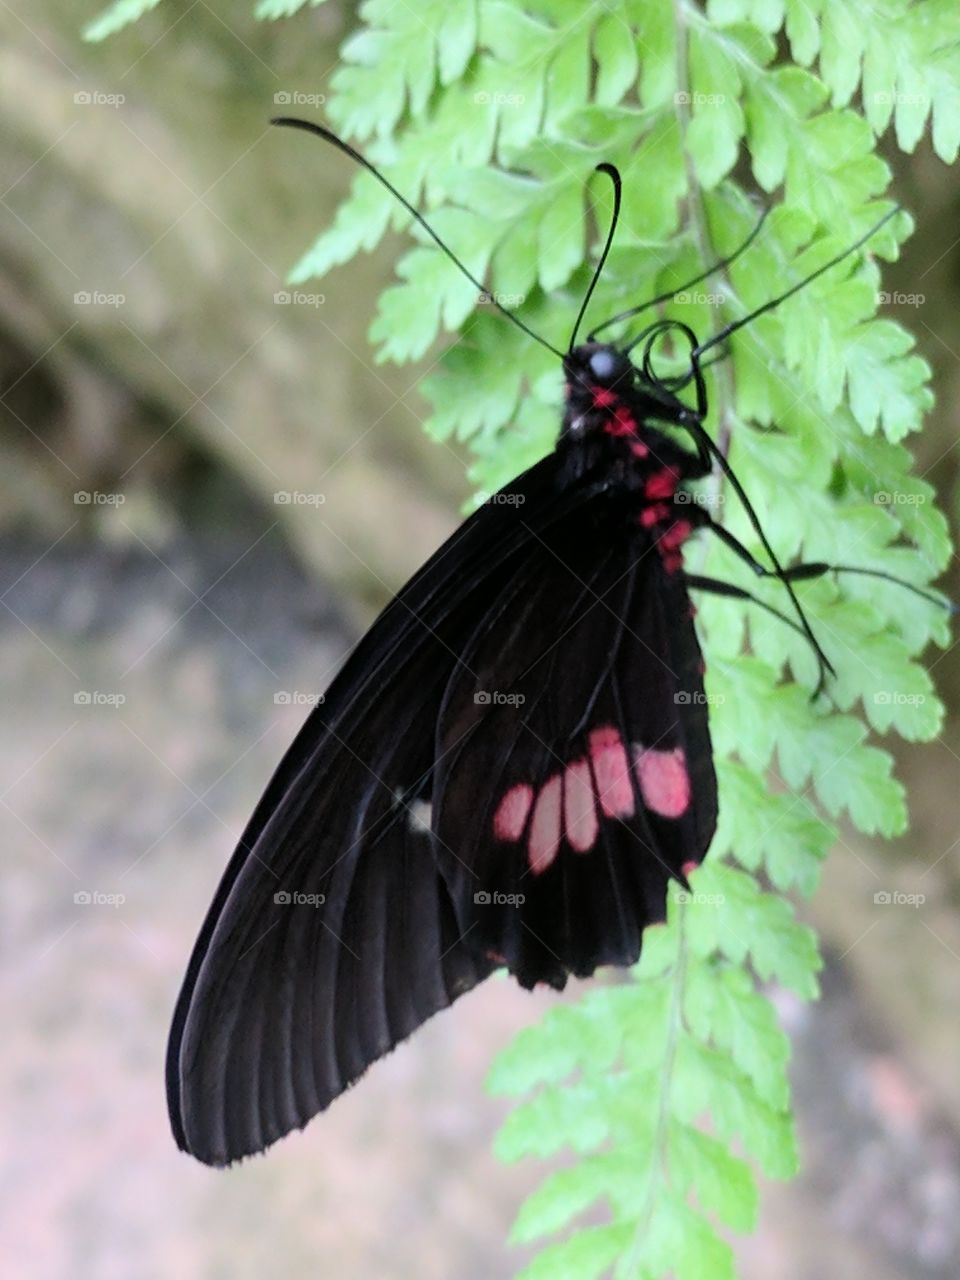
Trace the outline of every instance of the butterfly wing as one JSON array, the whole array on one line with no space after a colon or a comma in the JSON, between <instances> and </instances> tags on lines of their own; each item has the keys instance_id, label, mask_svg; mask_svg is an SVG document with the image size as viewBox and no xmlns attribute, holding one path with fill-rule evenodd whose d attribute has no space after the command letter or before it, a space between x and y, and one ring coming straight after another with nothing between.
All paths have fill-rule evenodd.
<instances>
[{"instance_id":1,"label":"butterfly wing","mask_svg":"<svg viewBox=\"0 0 960 1280\"><path fill-rule=\"evenodd\" d=\"M465 523L397 596L358 645L289 750L240 840L198 937L174 1016L167 1056L168 1106L177 1143L206 1163L221 1164L262 1149L328 1105L376 1059L489 973L495 962L464 939L427 815L433 788L436 727L444 692L477 621L494 611L503 592L533 588L540 555L538 532L590 503L590 484L567 485L554 454L532 468Z\"/></svg>"},{"instance_id":2,"label":"butterfly wing","mask_svg":"<svg viewBox=\"0 0 960 1280\"><path fill-rule=\"evenodd\" d=\"M438 852L463 935L511 970L525 987L543 981L562 988L569 973L586 977L600 964L625 965L637 960L644 925L664 918L668 880L703 859L716 826L717 805L700 655L683 578L666 570L648 535L608 501L597 501L575 520L559 522L540 535L542 554L537 590L526 597L519 587L501 597L496 618L476 628L443 700L437 742Z\"/></svg>"}]
</instances>

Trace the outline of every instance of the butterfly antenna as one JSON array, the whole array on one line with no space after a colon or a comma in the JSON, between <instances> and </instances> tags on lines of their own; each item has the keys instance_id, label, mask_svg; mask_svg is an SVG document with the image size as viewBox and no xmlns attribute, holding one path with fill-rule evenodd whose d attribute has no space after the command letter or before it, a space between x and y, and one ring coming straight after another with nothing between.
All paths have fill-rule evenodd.
<instances>
[{"instance_id":1,"label":"butterfly antenna","mask_svg":"<svg viewBox=\"0 0 960 1280\"><path fill-rule=\"evenodd\" d=\"M477 279L430 225L422 215L372 163L353 147L324 126L303 119L288 117L271 118L270 124L296 128L315 134L333 145L374 176L398 201L428 234L439 248L477 289L478 293L489 299L497 310L528 336L562 360L564 354L531 329L513 312L501 305L493 295L489 294L482 283Z\"/></svg>"},{"instance_id":2,"label":"butterfly antenna","mask_svg":"<svg viewBox=\"0 0 960 1280\"><path fill-rule=\"evenodd\" d=\"M770 212L769 205L762 212L758 220L745 240L727 256L715 262L695 277L636 306L623 311L605 321L592 330L588 337L588 341L593 341L596 335L606 328L624 320L630 319L653 307L670 300L678 294L683 292L702 282L716 273L725 269L738 259L750 246L759 234Z\"/></svg>"},{"instance_id":3,"label":"butterfly antenna","mask_svg":"<svg viewBox=\"0 0 960 1280\"><path fill-rule=\"evenodd\" d=\"M896 205L857 240L783 293L765 303L747 315L726 325L707 341L697 347L692 354L698 358L713 347L760 316L771 311L858 250L901 210L900 205Z\"/></svg>"},{"instance_id":4,"label":"butterfly antenna","mask_svg":"<svg viewBox=\"0 0 960 1280\"><path fill-rule=\"evenodd\" d=\"M604 246L592 278L585 294L574 325L569 344L569 353L574 350L577 335L588 306L599 280L612 245L620 214L622 197L622 185L620 173L612 164L604 162L595 166L595 171L605 174L612 181L614 196L614 207Z\"/></svg>"}]
</instances>

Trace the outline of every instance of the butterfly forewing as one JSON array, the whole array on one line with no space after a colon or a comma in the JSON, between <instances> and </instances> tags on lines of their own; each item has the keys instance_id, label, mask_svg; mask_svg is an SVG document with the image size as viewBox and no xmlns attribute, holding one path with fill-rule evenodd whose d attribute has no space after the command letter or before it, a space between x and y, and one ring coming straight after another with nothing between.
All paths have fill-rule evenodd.
<instances>
[{"instance_id":1,"label":"butterfly forewing","mask_svg":"<svg viewBox=\"0 0 960 1280\"><path fill-rule=\"evenodd\" d=\"M487 505L463 525L391 603L354 651L291 747L241 838L197 941L174 1017L168 1053L168 1101L178 1144L208 1163L222 1163L261 1149L326 1106L383 1053L491 971L495 962L465 937L437 858L438 838L429 829L435 770L435 734L443 694L478 620L494 615L514 575L533 587L540 533L567 512L587 507L594 492L588 483L571 488L561 482L559 460L552 454L503 492L507 500Z\"/></svg>"}]
</instances>

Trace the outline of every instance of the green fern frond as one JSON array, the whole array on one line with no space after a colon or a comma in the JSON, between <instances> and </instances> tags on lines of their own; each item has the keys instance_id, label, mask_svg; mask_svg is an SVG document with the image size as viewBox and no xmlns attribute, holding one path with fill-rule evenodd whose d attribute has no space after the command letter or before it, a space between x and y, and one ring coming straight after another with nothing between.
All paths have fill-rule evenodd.
<instances>
[{"instance_id":1,"label":"green fern frond","mask_svg":"<svg viewBox=\"0 0 960 1280\"><path fill-rule=\"evenodd\" d=\"M144 14L157 7L162 0L115 0L102 13L85 27L83 34L85 39L91 42L101 41L140 19Z\"/></svg>"}]
</instances>

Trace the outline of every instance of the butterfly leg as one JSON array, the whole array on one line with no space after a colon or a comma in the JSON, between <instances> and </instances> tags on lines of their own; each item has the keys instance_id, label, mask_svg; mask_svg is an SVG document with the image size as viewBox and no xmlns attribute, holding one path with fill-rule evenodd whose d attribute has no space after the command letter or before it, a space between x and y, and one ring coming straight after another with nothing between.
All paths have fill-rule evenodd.
<instances>
[{"instance_id":1,"label":"butterfly leg","mask_svg":"<svg viewBox=\"0 0 960 1280\"><path fill-rule=\"evenodd\" d=\"M710 594L746 601L756 605L785 624L809 642L809 637L805 629L783 612L745 589L725 581L701 575L684 574L685 585L690 589L700 590ZM811 703L816 700L824 690L825 676L821 662L818 683L811 697ZM812 645L816 657L820 662L820 655L816 646Z\"/></svg>"},{"instance_id":2,"label":"butterfly leg","mask_svg":"<svg viewBox=\"0 0 960 1280\"><path fill-rule=\"evenodd\" d=\"M777 577L789 581L799 581L817 578L830 573L841 573L872 577L887 581L906 589L930 603L946 608L952 612L957 612L957 606L921 589L906 581L884 571L867 567L843 565L824 562L803 562L784 568L780 574L766 567L729 531L708 518L700 523L708 527L760 577Z\"/></svg>"},{"instance_id":3,"label":"butterfly leg","mask_svg":"<svg viewBox=\"0 0 960 1280\"><path fill-rule=\"evenodd\" d=\"M746 503L751 520L772 560L775 568L769 569L762 565L734 535L713 520L709 513L701 508L690 508L690 518L695 526L705 528L714 533L760 576L777 578L783 583L793 605L801 628L817 658L819 669L819 677L815 697L819 694L825 686L827 675L836 675L835 671L816 638L804 611L792 587L792 581L820 576L830 571L832 566L824 564L796 565L785 569L781 566L767 540L751 507ZM693 432L695 439L701 439L701 427ZM734 481L734 487L740 495L739 483ZM731 480L729 471L725 466L725 472Z\"/></svg>"},{"instance_id":4,"label":"butterfly leg","mask_svg":"<svg viewBox=\"0 0 960 1280\"><path fill-rule=\"evenodd\" d=\"M806 633L796 621L780 610L741 587L712 577L685 573L682 578L689 589L700 590L710 594L746 601L756 605L782 622L806 639Z\"/></svg>"}]
</instances>

